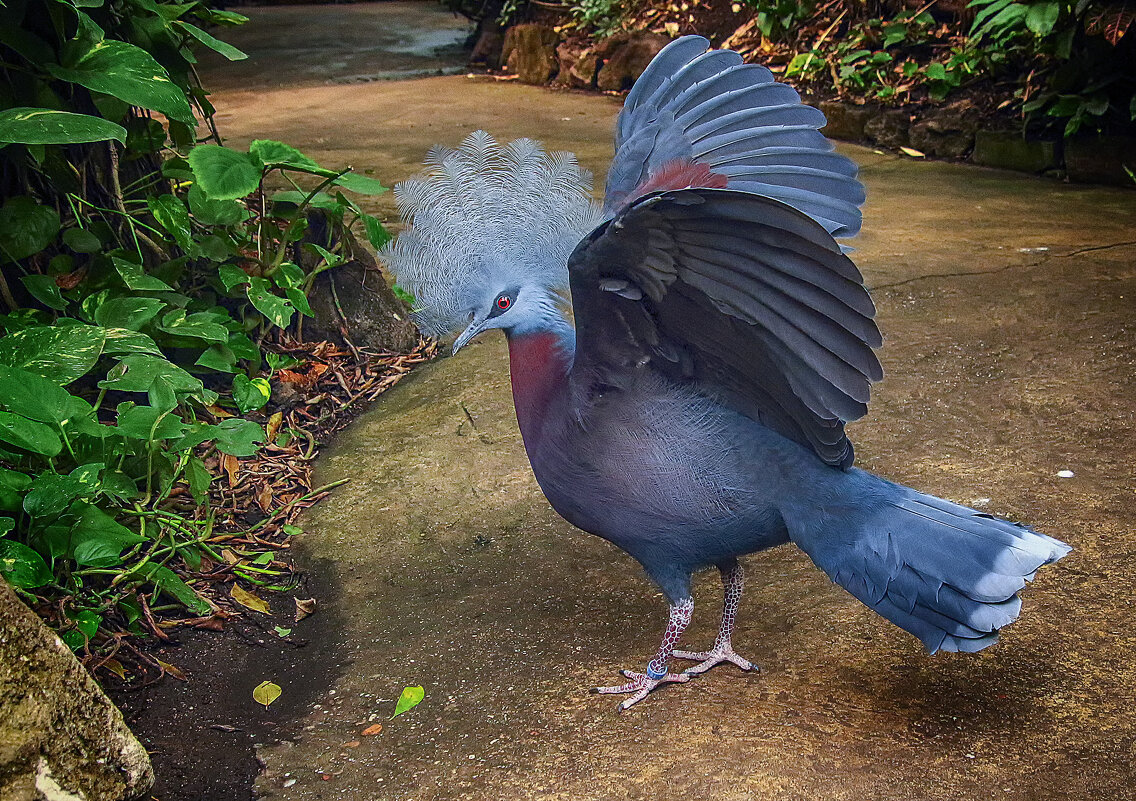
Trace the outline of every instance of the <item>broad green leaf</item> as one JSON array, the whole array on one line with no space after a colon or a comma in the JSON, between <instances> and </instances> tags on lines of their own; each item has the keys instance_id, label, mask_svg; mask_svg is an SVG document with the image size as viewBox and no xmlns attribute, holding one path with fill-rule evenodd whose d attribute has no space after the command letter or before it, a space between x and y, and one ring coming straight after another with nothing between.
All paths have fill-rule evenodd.
<instances>
[{"instance_id":1,"label":"broad green leaf","mask_svg":"<svg viewBox=\"0 0 1136 801\"><path fill-rule=\"evenodd\" d=\"M249 283L250 277L245 271L234 265L228 264L223 264L218 267L218 275L226 291L232 291L233 288L242 284Z\"/></svg>"},{"instance_id":2,"label":"broad green leaf","mask_svg":"<svg viewBox=\"0 0 1136 801\"><path fill-rule=\"evenodd\" d=\"M240 458L246 458L255 454L259 449L259 444L265 441L265 432L262 426L252 421L241 418L229 418L214 427L215 445L222 452Z\"/></svg>"},{"instance_id":3,"label":"broad green leaf","mask_svg":"<svg viewBox=\"0 0 1136 801\"><path fill-rule=\"evenodd\" d=\"M170 409L161 409L150 406L139 406L129 402L124 402L117 407L117 428L122 435L145 441L176 439L185 434L186 426L183 420Z\"/></svg>"},{"instance_id":4,"label":"broad green leaf","mask_svg":"<svg viewBox=\"0 0 1136 801\"><path fill-rule=\"evenodd\" d=\"M25 276L21 280L28 292L41 303L49 308L60 310L67 306L67 301L62 295L59 288L51 276L34 274Z\"/></svg>"},{"instance_id":5,"label":"broad green leaf","mask_svg":"<svg viewBox=\"0 0 1136 801\"><path fill-rule=\"evenodd\" d=\"M8 517L0 517L0 537L13 530L15 526L15 522L14 518Z\"/></svg>"},{"instance_id":6,"label":"broad green leaf","mask_svg":"<svg viewBox=\"0 0 1136 801\"><path fill-rule=\"evenodd\" d=\"M143 291L172 291L172 286L152 276L146 274L142 266L117 257L112 257L112 261L118 274L129 289Z\"/></svg>"},{"instance_id":7,"label":"broad green leaf","mask_svg":"<svg viewBox=\"0 0 1136 801\"><path fill-rule=\"evenodd\" d=\"M92 610L86 609L77 612L69 617L76 625L77 630L88 640L95 636L102 621L102 617Z\"/></svg>"},{"instance_id":8,"label":"broad green leaf","mask_svg":"<svg viewBox=\"0 0 1136 801\"><path fill-rule=\"evenodd\" d=\"M1043 0L1043 2L1036 2L1030 3L1025 18L1026 27L1038 36L1043 37L1051 33L1060 15L1060 3L1055 0Z\"/></svg>"},{"instance_id":9,"label":"broad green leaf","mask_svg":"<svg viewBox=\"0 0 1136 801\"><path fill-rule=\"evenodd\" d=\"M206 601L197 595L191 587L165 566L150 563L137 569L133 573L142 577L151 582L169 596L190 610L200 615L208 614L211 608Z\"/></svg>"},{"instance_id":10,"label":"broad green leaf","mask_svg":"<svg viewBox=\"0 0 1136 801\"><path fill-rule=\"evenodd\" d=\"M122 563L121 552L131 545L147 541L147 539L119 523L112 517L93 505L88 505L71 529L72 555L78 565L93 567L113 567Z\"/></svg>"},{"instance_id":11,"label":"broad green leaf","mask_svg":"<svg viewBox=\"0 0 1136 801\"><path fill-rule=\"evenodd\" d=\"M196 397L206 403L212 402L204 391L202 383L184 370L163 358L140 354L134 354L126 357L108 372L107 378L97 384L100 388L148 393L151 406L163 409L171 408L180 400L186 397Z\"/></svg>"},{"instance_id":12,"label":"broad green leaf","mask_svg":"<svg viewBox=\"0 0 1136 801\"><path fill-rule=\"evenodd\" d=\"M23 329L0 338L0 364L21 368L45 377L61 385L65 385L86 374L95 364L102 353L107 336L105 330L100 327L77 324L73 325L37 326Z\"/></svg>"},{"instance_id":13,"label":"broad green leaf","mask_svg":"<svg viewBox=\"0 0 1136 801\"><path fill-rule=\"evenodd\" d=\"M108 39L95 44L69 67L48 64L47 69L56 78L85 86L89 89L114 96L130 104L157 111L188 125L194 125L196 121L184 91L171 81L165 69L148 52L137 46L124 41Z\"/></svg>"},{"instance_id":14,"label":"broad green leaf","mask_svg":"<svg viewBox=\"0 0 1136 801\"><path fill-rule=\"evenodd\" d=\"M0 441L14 447L51 458L59 454L62 449L62 443L57 433L48 425L8 412L0 411Z\"/></svg>"},{"instance_id":15,"label":"broad green leaf","mask_svg":"<svg viewBox=\"0 0 1136 801\"><path fill-rule=\"evenodd\" d=\"M249 22L250 18L235 12L211 9L205 9L210 21L218 24L231 26L240 25Z\"/></svg>"},{"instance_id":16,"label":"broad green leaf","mask_svg":"<svg viewBox=\"0 0 1136 801\"><path fill-rule=\"evenodd\" d=\"M54 382L39 375L17 368L0 365L0 403L6 410L43 423L58 425L68 419L76 408L74 403L77 399Z\"/></svg>"},{"instance_id":17,"label":"broad green leaf","mask_svg":"<svg viewBox=\"0 0 1136 801\"><path fill-rule=\"evenodd\" d=\"M281 328L285 328L289 325L295 308L288 299L279 297L271 292L271 285L267 278L259 277L250 277L249 281L250 285L247 290L247 295L252 305L274 324Z\"/></svg>"},{"instance_id":18,"label":"broad green leaf","mask_svg":"<svg viewBox=\"0 0 1136 801\"><path fill-rule=\"evenodd\" d=\"M229 331L224 325L218 322L218 315L206 312L197 312L187 316L184 309L175 309L164 315L158 327L159 330L175 336L202 340L211 343L224 343L228 341Z\"/></svg>"},{"instance_id":19,"label":"broad green leaf","mask_svg":"<svg viewBox=\"0 0 1136 801\"><path fill-rule=\"evenodd\" d=\"M94 315L95 322L106 328L115 328L138 331L157 315L167 305L160 299L127 296L107 300L99 304Z\"/></svg>"},{"instance_id":20,"label":"broad green leaf","mask_svg":"<svg viewBox=\"0 0 1136 801\"><path fill-rule=\"evenodd\" d=\"M19 492L26 490L32 484L32 478L24 473L6 468L0 467L0 486L6 487Z\"/></svg>"},{"instance_id":21,"label":"broad green leaf","mask_svg":"<svg viewBox=\"0 0 1136 801\"><path fill-rule=\"evenodd\" d=\"M235 47L214 37L205 31L191 24L181 21L174 23L203 44L231 61L245 60L248 55Z\"/></svg>"},{"instance_id":22,"label":"broad green leaf","mask_svg":"<svg viewBox=\"0 0 1136 801\"><path fill-rule=\"evenodd\" d=\"M249 152L257 156L264 165L283 165L300 167L308 170L325 173L325 177L335 176L336 172L324 169L318 163L295 148L282 142L271 140L254 140L249 147Z\"/></svg>"},{"instance_id":23,"label":"broad green leaf","mask_svg":"<svg viewBox=\"0 0 1136 801\"><path fill-rule=\"evenodd\" d=\"M78 227L72 227L64 230L62 237L64 244L75 252L88 254L99 252L102 248L102 241L93 233L86 229Z\"/></svg>"},{"instance_id":24,"label":"broad green leaf","mask_svg":"<svg viewBox=\"0 0 1136 801\"><path fill-rule=\"evenodd\" d=\"M266 708L279 698L283 691L280 686L270 681L264 681L255 687L252 694L255 701L261 704Z\"/></svg>"},{"instance_id":25,"label":"broad green leaf","mask_svg":"<svg viewBox=\"0 0 1136 801\"><path fill-rule=\"evenodd\" d=\"M23 510L34 517L53 517L67 509L74 500L94 494L97 489L97 477L94 481L90 475L77 474L74 472L68 475L46 472L36 477L24 498Z\"/></svg>"},{"instance_id":26,"label":"broad green leaf","mask_svg":"<svg viewBox=\"0 0 1136 801\"><path fill-rule=\"evenodd\" d=\"M109 120L87 115L41 108L18 107L0 111L0 143L45 144L87 143L114 139L125 143L126 130L121 126Z\"/></svg>"},{"instance_id":27,"label":"broad green leaf","mask_svg":"<svg viewBox=\"0 0 1136 801\"><path fill-rule=\"evenodd\" d=\"M60 229L60 218L54 208L37 204L33 198L25 196L16 196L8 198L0 210L0 262L19 260L40 252L54 240Z\"/></svg>"},{"instance_id":28,"label":"broad green leaf","mask_svg":"<svg viewBox=\"0 0 1136 801\"><path fill-rule=\"evenodd\" d=\"M232 373L236 367L237 357L226 344L213 344L203 351L194 364L217 372Z\"/></svg>"},{"instance_id":29,"label":"broad green leaf","mask_svg":"<svg viewBox=\"0 0 1136 801\"><path fill-rule=\"evenodd\" d=\"M213 476L200 458L193 456L188 461L185 468L185 476L193 498L198 505L204 505L208 503L208 492Z\"/></svg>"},{"instance_id":30,"label":"broad green leaf","mask_svg":"<svg viewBox=\"0 0 1136 801\"><path fill-rule=\"evenodd\" d=\"M387 231L380 220L373 216L364 214L361 217L368 240L374 249L379 249L385 246L392 238L391 234Z\"/></svg>"},{"instance_id":31,"label":"broad green leaf","mask_svg":"<svg viewBox=\"0 0 1136 801\"><path fill-rule=\"evenodd\" d=\"M193 239L189 214L181 200L174 195L165 194L147 196L147 204L153 216L160 226L170 234L173 239L182 250L188 252L193 247Z\"/></svg>"},{"instance_id":32,"label":"broad green leaf","mask_svg":"<svg viewBox=\"0 0 1136 801\"><path fill-rule=\"evenodd\" d=\"M307 317L314 318L314 313L310 306L307 297L301 289L297 288L286 288L285 294L297 310Z\"/></svg>"},{"instance_id":33,"label":"broad green leaf","mask_svg":"<svg viewBox=\"0 0 1136 801\"><path fill-rule=\"evenodd\" d=\"M190 188L187 197L191 213L202 225L213 225L228 226L237 224L245 220L249 215L245 207L236 200L214 200L207 197L198 184L194 183Z\"/></svg>"},{"instance_id":34,"label":"broad green leaf","mask_svg":"<svg viewBox=\"0 0 1136 801\"><path fill-rule=\"evenodd\" d=\"M232 386L233 398L242 414L246 414L261 408L269 401L271 392L268 382L261 378L251 380L241 372L234 376Z\"/></svg>"},{"instance_id":35,"label":"broad green leaf","mask_svg":"<svg viewBox=\"0 0 1136 801\"><path fill-rule=\"evenodd\" d=\"M106 339L104 347L104 354L111 355L147 354L161 356L161 351L151 337L146 334L122 328L107 328L106 333Z\"/></svg>"},{"instance_id":36,"label":"broad green leaf","mask_svg":"<svg viewBox=\"0 0 1136 801\"><path fill-rule=\"evenodd\" d=\"M293 288L301 286L306 277L302 268L291 262L284 262L279 267L272 275L272 279L277 286L283 289L289 288Z\"/></svg>"},{"instance_id":37,"label":"broad green leaf","mask_svg":"<svg viewBox=\"0 0 1136 801\"><path fill-rule=\"evenodd\" d=\"M197 146L190 151L188 159L193 170L196 182L208 199L217 200L235 200L256 192L261 181L262 166L254 156L217 145L206 144Z\"/></svg>"},{"instance_id":38,"label":"broad green leaf","mask_svg":"<svg viewBox=\"0 0 1136 801\"><path fill-rule=\"evenodd\" d=\"M308 202L310 207L327 210L338 213L344 213L344 205L333 197L323 192L318 192ZM271 197L274 202L288 203L299 206L307 199L307 194L293 190L275 192Z\"/></svg>"},{"instance_id":39,"label":"broad green leaf","mask_svg":"<svg viewBox=\"0 0 1136 801\"><path fill-rule=\"evenodd\" d=\"M389 189L376 179L360 174L351 172L343 175L336 179L333 183L351 191L361 194L368 195L378 195L387 192Z\"/></svg>"},{"instance_id":40,"label":"broad green leaf","mask_svg":"<svg viewBox=\"0 0 1136 801\"><path fill-rule=\"evenodd\" d=\"M421 686L409 686L404 688L396 704L396 707L390 719L398 716L418 705L424 698L424 688Z\"/></svg>"},{"instance_id":41,"label":"broad green leaf","mask_svg":"<svg viewBox=\"0 0 1136 801\"><path fill-rule=\"evenodd\" d=\"M42 557L38 553L27 546L12 540L0 538L0 574L11 586L34 590L53 580L51 573Z\"/></svg>"}]
</instances>

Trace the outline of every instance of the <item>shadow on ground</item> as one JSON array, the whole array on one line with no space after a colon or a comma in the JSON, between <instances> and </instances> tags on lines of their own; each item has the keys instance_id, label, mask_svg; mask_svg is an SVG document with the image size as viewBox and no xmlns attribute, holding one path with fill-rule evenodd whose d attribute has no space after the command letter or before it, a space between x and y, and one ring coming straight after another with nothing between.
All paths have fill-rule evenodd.
<instances>
[{"instance_id":1,"label":"shadow on ground","mask_svg":"<svg viewBox=\"0 0 1136 801\"><path fill-rule=\"evenodd\" d=\"M531 476L513 418L504 343L492 338L419 371L388 394L322 459L319 480L353 479L307 517L301 553L325 566L343 645L314 701L288 726L294 735L261 747L260 795L276 799L765 799L1123 799L1135 797L1131 598L1136 588L1136 507L1130 459L1136 396L1136 196L1129 192L1073 186L969 167L924 163L848 148L863 166L869 201L856 256L876 294L888 377L877 389L870 417L852 428L862 466L933 493L1024 521L1070 542L1077 550L1027 589L1023 618L995 648L978 655L925 656L911 638L864 609L790 548L753 557L735 645L763 666L758 676L719 667L691 684L665 689L623 717L586 687L615 680L618 668L640 667L654 648L664 615L662 600L623 553L566 525L548 508ZM390 84L315 86L279 92L227 90L213 96L234 141L265 137L288 140L329 166L371 167L387 182L409 176L429 146L484 127L503 139L524 135L579 152L587 167L604 168L618 105L609 98L562 94L481 79L447 77ZM710 642L719 610L715 578L697 584L691 643ZM427 700L401 718L386 720L403 685L423 684ZM384 722L380 735L361 735L373 722Z\"/></svg>"}]
</instances>

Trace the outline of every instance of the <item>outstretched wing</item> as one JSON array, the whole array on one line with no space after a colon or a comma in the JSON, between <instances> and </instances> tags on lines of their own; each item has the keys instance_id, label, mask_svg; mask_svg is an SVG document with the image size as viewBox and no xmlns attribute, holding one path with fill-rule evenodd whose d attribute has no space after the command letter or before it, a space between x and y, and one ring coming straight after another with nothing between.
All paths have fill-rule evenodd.
<instances>
[{"instance_id":1,"label":"outstretched wing","mask_svg":"<svg viewBox=\"0 0 1136 801\"><path fill-rule=\"evenodd\" d=\"M771 72L763 66L743 63L740 54L726 50L707 50L709 42L701 36L685 36L669 44L654 59L632 89L617 122L615 155L607 179L605 209L612 216L646 193L695 186L737 189L776 198L808 214L836 237L852 236L859 231L864 193L854 162L834 152L832 144L817 130L825 125L824 115L817 109L803 104L793 87L774 81Z\"/></svg>"},{"instance_id":2,"label":"outstretched wing","mask_svg":"<svg viewBox=\"0 0 1136 801\"><path fill-rule=\"evenodd\" d=\"M825 229L811 217L775 199L727 189L698 188L649 194L583 239L568 263L578 339L572 379L579 400L628 384L637 370L654 369L677 381L686 382L741 413L814 450L827 463L847 468L853 460L852 447L844 433L844 423L866 413L870 383L883 375L873 349L881 344L872 302L857 269Z\"/></svg>"}]
</instances>

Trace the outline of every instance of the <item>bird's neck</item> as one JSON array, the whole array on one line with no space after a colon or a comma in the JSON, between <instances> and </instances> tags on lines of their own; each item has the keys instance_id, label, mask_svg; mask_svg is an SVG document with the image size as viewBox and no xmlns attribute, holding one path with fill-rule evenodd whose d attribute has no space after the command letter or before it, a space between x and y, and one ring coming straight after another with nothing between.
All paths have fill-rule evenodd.
<instances>
[{"instance_id":1,"label":"bird's neck","mask_svg":"<svg viewBox=\"0 0 1136 801\"><path fill-rule=\"evenodd\" d=\"M526 448L531 454L539 441L542 429L555 412L553 408L557 401L565 400L567 379L573 360L575 340L573 328L558 314L555 320L549 320L547 325L508 332L512 389L518 422Z\"/></svg>"}]
</instances>

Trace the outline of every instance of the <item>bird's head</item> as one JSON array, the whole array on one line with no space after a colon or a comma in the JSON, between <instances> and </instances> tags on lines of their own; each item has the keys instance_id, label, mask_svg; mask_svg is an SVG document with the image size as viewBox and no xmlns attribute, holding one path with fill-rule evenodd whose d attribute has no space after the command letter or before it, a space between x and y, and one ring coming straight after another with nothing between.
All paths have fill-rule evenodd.
<instances>
[{"instance_id":1,"label":"bird's head","mask_svg":"<svg viewBox=\"0 0 1136 801\"><path fill-rule=\"evenodd\" d=\"M502 329L508 334L523 333L530 329L538 328L548 315L554 313L557 301L546 289L532 284L502 284L493 291L486 294L474 308L470 310L469 324L453 342L453 354L484 332L493 329Z\"/></svg>"},{"instance_id":2,"label":"bird's head","mask_svg":"<svg viewBox=\"0 0 1136 801\"><path fill-rule=\"evenodd\" d=\"M425 173L394 186L405 229L378 253L380 260L390 269L401 288L414 297L414 319L425 333L442 338L461 330L454 344L455 352L484 331L498 327L513 335L537 329L557 313L569 284L567 262L579 240L602 222L602 209L591 198L591 177L569 153L546 153L536 141L521 139L501 146L484 131L469 135L456 150L438 146L427 156Z\"/></svg>"}]
</instances>

